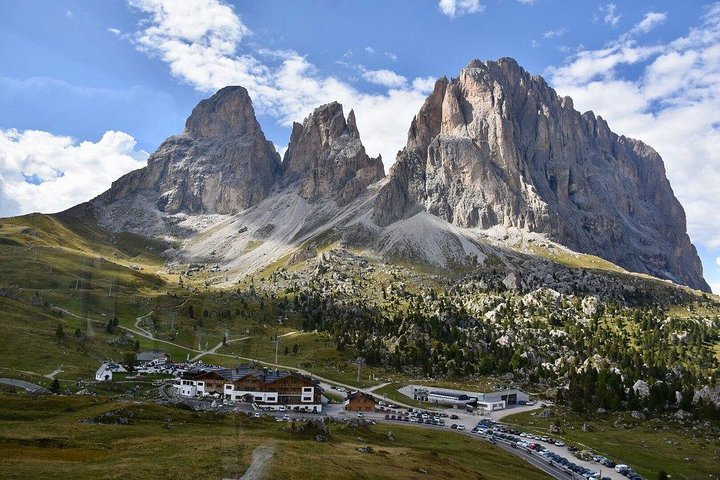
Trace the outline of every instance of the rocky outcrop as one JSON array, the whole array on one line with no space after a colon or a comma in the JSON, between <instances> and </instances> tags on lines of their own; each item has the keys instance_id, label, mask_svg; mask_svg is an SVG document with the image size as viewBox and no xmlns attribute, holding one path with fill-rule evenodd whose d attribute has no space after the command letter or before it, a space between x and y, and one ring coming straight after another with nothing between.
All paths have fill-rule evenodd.
<instances>
[{"instance_id":1,"label":"rocky outcrop","mask_svg":"<svg viewBox=\"0 0 720 480\"><path fill-rule=\"evenodd\" d=\"M298 182L300 195L308 201L313 202L321 198L333 199L340 205L344 205L355 199L371 184L385 176L381 157L372 158L367 155L361 142L354 113L351 109L346 122L340 103L334 102L319 107L300 124L294 123L289 145L284 157L282 166L283 172L282 184L287 185Z\"/></svg>"},{"instance_id":2,"label":"rocky outcrop","mask_svg":"<svg viewBox=\"0 0 720 480\"><path fill-rule=\"evenodd\" d=\"M639 141L616 135L602 118L590 112L579 114L569 97L560 98L541 77L530 75L510 58L495 62L472 61L455 80L440 79L411 125L406 147L400 152L387 182L380 191L371 216L379 226L386 226L424 210L461 227L517 227L546 234L553 240L580 252L597 255L630 270L647 273L707 291L699 258L686 232L685 215L668 182L660 156L650 147Z\"/></svg>"},{"instance_id":3,"label":"rocky outcrop","mask_svg":"<svg viewBox=\"0 0 720 480\"><path fill-rule=\"evenodd\" d=\"M188 119L184 134L168 138L150 157L146 167L129 173L113 183L111 188L95 200L102 205L108 205L125 199L132 194L144 194L161 211L167 213L235 213L254 205L266 198L280 171L280 158L271 142L267 141L257 120L247 90L241 87L226 87L197 105Z\"/></svg>"}]
</instances>

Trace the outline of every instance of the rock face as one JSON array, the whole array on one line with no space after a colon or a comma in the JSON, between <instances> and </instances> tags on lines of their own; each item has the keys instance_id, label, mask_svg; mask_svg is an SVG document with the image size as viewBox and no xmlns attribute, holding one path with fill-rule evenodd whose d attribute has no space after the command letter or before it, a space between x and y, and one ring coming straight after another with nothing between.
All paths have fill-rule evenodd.
<instances>
[{"instance_id":1,"label":"rock face","mask_svg":"<svg viewBox=\"0 0 720 480\"><path fill-rule=\"evenodd\" d=\"M319 107L300 124L294 123L289 145L284 157L282 166L283 174L282 182L286 185L296 182L300 183L300 196L311 202L324 198L330 198L337 201L338 205L344 205L356 198L371 184L384 177L384 169L381 157L372 158L367 155L361 142L354 113L351 109L346 122L341 104L335 102Z\"/></svg>"},{"instance_id":2,"label":"rock face","mask_svg":"<svg viewBox=\"0 0 720 480\"><path fill-rule=\"evenodd\" d=\"M579 114L569 97L560 98L540 76L531 76L510 58L495 62L472 61L456 79L440 79L411 124L406 147L399 153L388 180L378 194L372 214L375 224L386 226L425 210L460 227L516 227L546 234L553 240L579 252L597 255L630 270L650 274L709 292L698 255L687 234L684 210L674 195L666 176L662 159L652 148L639 141L616 135L602 118L590 112Z\"/></svg>"},{"instance_id":3,"label":"rock face","mask_svg":"<svg viewBox=\"0 0 720 480\"><path fill-rule=\"evenodd\" d=\"M113 183L112 188L100 196L98 200L107 205L124 199L134 193L142 193L150 199L160 211L168 213L235 213L254 205L267 197L280 172L280 158L271 142L267 141L257 120L247 90L241 87L226 87L197 105L188 119L184 134L168 138L150 157L146 167L129 173Z\"/></svg>"}]
</instances>

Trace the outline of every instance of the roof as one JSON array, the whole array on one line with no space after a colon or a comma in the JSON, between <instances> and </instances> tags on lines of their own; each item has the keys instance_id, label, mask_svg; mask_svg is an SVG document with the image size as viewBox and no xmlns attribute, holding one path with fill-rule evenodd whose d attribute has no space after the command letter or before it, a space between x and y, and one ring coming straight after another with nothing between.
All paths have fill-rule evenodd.
<instances>
[{"instance_id":1,"label":"roof","mask_svg":"<svg viewBox=\"0 0 720 480\"><path fill-rule=\"evenodd\" d=\"M469 400L472 398L465 394L457 393L453 392L439 391L432 391L428 394L439 397L450 398L461 401Z\"/></svg>"},{"instance_id":2,"label":"roof","mask_svg":"<svg viewBox=\"0 0 720 480\"><path fill-rule=\"evenodd\" d=\"M314 383L310 378L295 372L286 371L258 369L246 365L242 365L234 368L210 367L193 368L183 374L183 378L196 378L208 373L214 373L229 382L235 382L249 376L252 376L266 383L271 383L283 378L291 376L302 379Z\"/></svg>"},{"instance_id":3,"label":"roof","mask_svg":"<svg viewBox=\"0 0 720 480\"><path fill-rule=\"evenodd\" d=\"M348 400L359 399L371 400L375 403L375 398L371 395L364 392L359 391L355 391L348 394L347 397Z\"/></svg>"}]
</instances>

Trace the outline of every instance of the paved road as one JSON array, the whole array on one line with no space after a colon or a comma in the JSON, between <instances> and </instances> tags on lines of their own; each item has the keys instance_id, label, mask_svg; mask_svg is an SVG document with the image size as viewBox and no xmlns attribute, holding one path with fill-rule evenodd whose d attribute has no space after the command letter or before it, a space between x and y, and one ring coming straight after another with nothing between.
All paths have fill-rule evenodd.
<instances>
[{"instance_id":1,"label":"paved road","mask_svg":"<svg viewBox=\"0 0 720 480\"><path fill-rule=\"evenodd\" d=\"M20 380L7 378L0 378L0 382L7 385L19 387L24 389L32 393L51 393L47 389L41 386L28 382Z\"/></svg>"},{"instance_id":2,"label":"paved road","mask_svg":"<svg viewBox=\"0 0 720 480\"><path fill-rule=\"evenodd\" d=\"M304 375L312 377L328 385L341 386L351 391L358 390L369 394L379 399L384 399L371 391L372 389L379 388L383 385L367 388L363 388L331 380L312 373L306 370L290 366L263 361L256 359L221 353L212 353L215 355L244 361L253 362L271 367L294 371ZM140 331L130 327L120 326L118 327L139 336L161 343L168 344L192 352L205 355L211 352L205 350L198 350L169 341L156 338L149 332ZM463 423L467 429L471 429L481 417L456 410L452 410L458 416L462 415L460 420L455 423ZM54 308L74 317L100 323L105 323L104 321L81 316L64 309L54 307ZM573 462L594 470L599 469L596 463L584 462L573 457ZM523 410L512 408L497 414L498 417L518 413ZM569 452L558 447L552 446L553 451L570 459ZM408 404L392 399L392 403L405 408L416 408ZM623 479L613 470L606 475L614 479ZM517 448L510 450L522 457L523 452L519 452ZM384 421L384 414L378 420ZM533 405L530 409L539 407ZM427 410L433 410L429 406Z\"/></svg>"}]
</instances>

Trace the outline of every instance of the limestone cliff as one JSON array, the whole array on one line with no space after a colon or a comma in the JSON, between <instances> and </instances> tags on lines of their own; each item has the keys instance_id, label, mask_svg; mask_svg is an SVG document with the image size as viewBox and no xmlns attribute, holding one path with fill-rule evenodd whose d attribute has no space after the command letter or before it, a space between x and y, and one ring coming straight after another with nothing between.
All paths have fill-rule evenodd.
<instances>
[{"instance_id":1,"label":"limestone cliff","mask_svg":"<svg viewBox=\"0 0 720 480\"><path fill-rule=\"evenodd\" d=\"M247 90L241 87L225 87L210 98L202 101L196 106L188 120L183 134L169 138L151 155L145 168L129 173L113 183L112 187L96 200L103 204L110 204L124 199L133 193L141 193L152 200L160 211L168 213L236 213L256 204L267 197L280 171L280 158L271 142L267 141L257 120Z\"/></svg>"},{"instance_id":2,"label":"limestone cliff","mask_svg":"<svg viewBox=\"0 0 720 480\"><path fill-rule=\"evenodd\" d=\"M495 62L472 61L455 79L441 79L412 122L406 147L400 152L386 184L378 194L371 218L379 225L386 226L424 210L461 227L517 227L546 234L553 240L579 252L595 254L632 271L642 272L708 291L699 258L687 234L684 210L674 195L666 176L662 160L652 148L642 142L612 133L604 119L589 112L582 114L575 110L569 97L560 98L540 76L532 76L510 58Z\"/></svg>"},{"instance_id":3,"label":"limestone cliff","mask_svg":"<svg viewBox=\"0 0 720 480\"><path fill-rule=\"evenodd\" d=\"M345 205L356 198L371 184L384 177L384 168L380 157L372 158L367 155L361 141L354 114L351 109L346 122L342 106L336 101L318 108L301 123L294 123L289 145L283 160L283 184L288 185L299 181L301 196L311 202L324 198L336 200L339 205Z\"/></svg>"}]
</instances>

